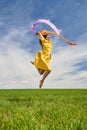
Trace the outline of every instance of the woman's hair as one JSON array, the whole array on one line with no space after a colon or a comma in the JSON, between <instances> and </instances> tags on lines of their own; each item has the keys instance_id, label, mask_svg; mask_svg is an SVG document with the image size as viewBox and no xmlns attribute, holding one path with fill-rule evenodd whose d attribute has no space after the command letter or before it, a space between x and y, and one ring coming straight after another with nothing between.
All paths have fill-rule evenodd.
<instances>
[{"instance_id":1,"label":"woman's hair","mask_svg":"<svg viewBox=\"0 0 87 130\"><path fill-rule=\"evenodd\" d=\"M47 35L43 35L43 36L46 40Z\"/></svg>"},{"instance_id":2,"label":"woman's hair","mask_svg":"<svg viewBox=\"0 0 87 130\"><path fill-rule=\"evenodd\" d=\"M39 38L39 42L42 48L43 48L42 43L42 42ZM47 35L43 35L43 36L46 40Z\"/></svg>"}]
</instances>

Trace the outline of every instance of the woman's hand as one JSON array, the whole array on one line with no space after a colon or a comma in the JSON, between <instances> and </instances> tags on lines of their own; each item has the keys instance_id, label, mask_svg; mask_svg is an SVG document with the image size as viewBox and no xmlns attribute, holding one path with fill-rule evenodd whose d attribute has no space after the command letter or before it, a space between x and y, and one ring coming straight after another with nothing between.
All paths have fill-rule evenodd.
<instances>
[{"instance_id":1,"label":"woman's hand","mask_svg":"<svg viewBox=\"0 0 87 130\"><path fill-rule=\"evenodd\" d=\"M36 32L36 35L40 34L38 33L40 32Z\"/></svg>"},{"instance_id":2,"label":"woman's hand","mask_svg":"<svg viewBox=\"0 0 87 130\"><path fill-rule=\"evenodd\" d=\"M72 43L71 41L67 41L68 44L73 46L78 45L76 43Z\"/></svg>"}]
</instances>

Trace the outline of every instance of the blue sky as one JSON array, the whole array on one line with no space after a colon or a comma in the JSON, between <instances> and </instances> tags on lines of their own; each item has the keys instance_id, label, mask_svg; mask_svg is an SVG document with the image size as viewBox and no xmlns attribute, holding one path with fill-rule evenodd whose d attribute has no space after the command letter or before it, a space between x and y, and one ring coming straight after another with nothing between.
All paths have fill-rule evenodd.
<instances>
[{"instance_id":1,"label":"blue sky","mask_svg":"<svg viewBox=\"0 0 87 130\"><path fill-rule=\"evenodd\" d=\"M52 22L60 29L62 30L61 34L71 41L78 43L78 47L74 47L70 46L60 39L54 36L52 36L53 47L51 64L52 68L52 72L46 80L43 87L46 88L87 88L87 33L87 1L85 0L66 0L64 3L64 0L54 0L52 1L48 0L41 1L43 0L26 0L28 1L22 0L0 0L0 89L26 88L38 88L39 81L41 78L36 69L35 67L30 64L30 61L35 59L34 58L36 53L40 48L37 37L31 32L30 33L32 23L41 18L50 20ZM51 31L53 31L48 25L44 24L39 24L36 28L37 31L41 31L40 30L45 28Z\"/></svg>"}]
</instances>

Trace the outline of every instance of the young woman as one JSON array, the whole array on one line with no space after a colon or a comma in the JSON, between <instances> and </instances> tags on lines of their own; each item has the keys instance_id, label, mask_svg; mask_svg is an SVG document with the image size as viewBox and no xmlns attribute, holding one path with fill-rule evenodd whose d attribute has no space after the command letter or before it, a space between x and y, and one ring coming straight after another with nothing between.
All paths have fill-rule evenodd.
<instances>
[{"instance_id":1,"label":"young woman","mask_svg":"<svg viewBox=\"0 0 87 130\"><path fill-rule=\"evenodd\" d=\"M35 66L37 69L40 75L42 75L42 79L41 79L39 84L39 88L42 88L44 81L48 75L49 75L51 71L50 62L51 58L52 44L51 39L49 35L49 34L53 34L58 36L58 37L62 39L66 42L71 45L77 45L75 44L74 44L65 38L61 35L60 34L58 35L57 33L48 31L47 30L43 30L40 32L36 32L36 35L38 35L38 38L40 42L42 49L43 50L38 51L36 54L35 61L33 62L31 61L32 64L35 65Z\"/></svg>"}]
</instances>

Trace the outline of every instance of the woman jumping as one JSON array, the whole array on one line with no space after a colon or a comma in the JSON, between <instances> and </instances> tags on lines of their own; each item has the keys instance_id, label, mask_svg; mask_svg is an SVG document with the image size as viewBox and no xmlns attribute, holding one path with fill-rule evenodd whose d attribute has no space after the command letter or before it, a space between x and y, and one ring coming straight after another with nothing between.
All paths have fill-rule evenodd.
<instances>
[{"instance_id":1,"label":"woman jumping","mask_svg":"<svg viewBox=\"0 0 87 130\"><path fill-rule=\"evenodd\" d=\"M71 45L77 45L75 44L74 44L68 40L60 34L55 33L57 32L52 32L45 30L40 31L42 32L36 32L36 36L37 35L41 45L42 49L43 50L41 50L36 53L35 60L34 62L31 61L32 64L35 65L35 66L37 69L40 75L42 75L42 79L41 79L39 84L39 88L42 88L44 81L48 75L49 75L51 71L50 62L51 58L52 46L51 38L50 38L49 34L53 34L64 40L66 42Z\"/></svg>"}]
</instances>

